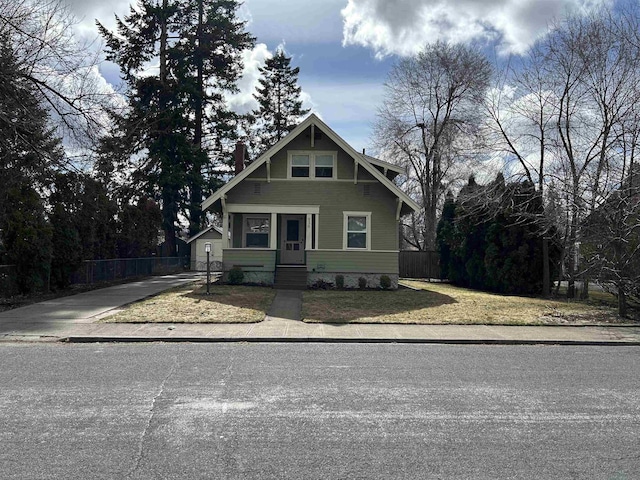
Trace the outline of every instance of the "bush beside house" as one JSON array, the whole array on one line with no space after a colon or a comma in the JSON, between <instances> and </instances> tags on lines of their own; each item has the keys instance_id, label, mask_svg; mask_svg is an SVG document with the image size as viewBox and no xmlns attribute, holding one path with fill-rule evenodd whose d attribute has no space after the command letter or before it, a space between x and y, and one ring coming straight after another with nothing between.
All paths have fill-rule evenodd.
<instances>
[{"instance_id":1,"label":"bush beside house","mask_svg":"<svg viewBox=\"0 0 640 480\"><path fill-rule=\"evenodd\" d=\"M543 267L542 258L542 241L545 230L543 219L544 210L542 200L530 183L505 183L501 174L494 182L485 186L477 185L472 177L467 185L462 189L457 199L448 195L437 230L437 243L440 256L441 276L456 285L508 294L538 294L542 292ZM550 249L550 263L556 272L560 256L560 247L553 230L546 234L552 238Z\"/></svg>"}]
</instances>

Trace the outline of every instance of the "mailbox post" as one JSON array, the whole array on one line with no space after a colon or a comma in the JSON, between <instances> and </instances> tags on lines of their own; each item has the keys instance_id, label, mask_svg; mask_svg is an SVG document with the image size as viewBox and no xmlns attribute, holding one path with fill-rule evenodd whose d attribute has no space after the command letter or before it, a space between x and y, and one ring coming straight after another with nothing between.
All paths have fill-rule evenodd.
<instances>
[{"instance_id":1,"label":"mailbox post","mask_svg":"<svg viewBox=\"0 0 640 480\"><path fill-rule=\"evenodd\" d=\"M205 245L205 250L207 258L206 263L207 261L207 283L206 294L209 295L210 293L210 258L211 246L211 242L206 242Z\"/></svg>"}]
</instances>

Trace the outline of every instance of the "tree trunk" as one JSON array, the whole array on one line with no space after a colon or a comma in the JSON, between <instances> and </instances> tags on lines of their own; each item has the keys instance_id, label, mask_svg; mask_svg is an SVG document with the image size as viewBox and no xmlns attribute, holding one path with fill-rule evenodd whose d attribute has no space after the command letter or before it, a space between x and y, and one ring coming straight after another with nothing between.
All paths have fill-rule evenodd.
<instances>
[{"instance_id":1,"label":"tree trunk","mask_svg":"<svg viewBox=\"0 0 640 480\"><path fill-rule=\"evenodd\" d=\"M193 144L194 148L193 162L191 176L191 198L189 211L190 221L189 233L191 237L200 231L202 214L201 210L202 192L201 177L202 173L201 156L203 129L203 106L204 100L203 61L201 47L202 30L204 13L203 10L203 0L198 0L198 15L197 38L197 45L195 55L197 72L194 113L195 119Z\"/></svg>"},{"instance_id":2,"label":"tree trunk","mask_svg":"<svg viewBox=\"0 0 640 480\"><path fill-rule=\"evenodd\" d=\"M436 218L436 213L435 208L429 208L429 210L425 209L425 214L424 237L423 242L424 246L424 250L429 251L436 251L436 231L437 227Z\"/></svg>"},{"instance_id":3,"label":"tree trunk","mask_svg":"<svg viewBox=\"0 0 640 480\"><path fill-rule=\"evenodd\" d=\"M547 297L550 296L551 291L550 278L549 253L549 240L547 236L543 236L542 242L543 270L543 295Z\"/></svg>"},{"instance_id":4,"label":"tree trunk","mask_svg":"<svg viewBox=\"0 0 640 480\"><path fill-rule=\"evenodd\" d=\"M617 287L618 293L618 312L619 316L624 317L628 316L627 315L627 309L626 296L624 291L624 287L618 283Z\"/></svg>"},{"instance_id":5,"label":"tree trunk","mask_svg":"<svg viewBox=\"0 0 640 480\"><path fill-rule=\"evenodd\" d=\"M167 51L168 31L166 15L168 8L168 0L163 0L162 7L162 17L159 19L160 23L159 75L161 89L159 97L161 122L159 123L160 135L167 135L167 122L164 116L166 113L167 65ZM162 201L163 228L165 235L165 242L166 250L170 256L176 256L176 238L175 217L174 213L175 205L175 196L173 190L170 185L166 184L162 186ZM162 171L168 166L164 165Z\"/></svg>"},{"instance_id":6,"label":"tree trunk","mask_svg":"<svg viewBox=\"0 0 640 480\"><path fill-rule=\"evenodd\" d=\"M175 206L175 196L170 188L164 187L162 195L162 201L163 205L162 210L163 230L165 234L165 253L169 256L176 256L176 239L175 216L174 212Z\"/></svg>"},{"instance_id":7,"label":"tree trunk","mask_svg":"<svg viewBox=\"0 0 640 480\"><path fill-rule=\"evenodd\" d=\"M568 275L567 298L575 298L575 288L576 266L577 244L576 246L577 238L577 213L575 205L572 212L568 245L569 249L568 270ZM576 201L577 195L574 195L574 202Z\"/></svg>"},{"instance_id":8,"label":"tree trunk","mask_svg":"<svg viewBox=\"0 0 640 480\"><path fill-rule=\"evenodd\" d=\"M584 280L583 281L583 287L581 291L580 298L584 300L588 299L589 297L589 278L585 276Z\"/></svg>"}]
</instances>

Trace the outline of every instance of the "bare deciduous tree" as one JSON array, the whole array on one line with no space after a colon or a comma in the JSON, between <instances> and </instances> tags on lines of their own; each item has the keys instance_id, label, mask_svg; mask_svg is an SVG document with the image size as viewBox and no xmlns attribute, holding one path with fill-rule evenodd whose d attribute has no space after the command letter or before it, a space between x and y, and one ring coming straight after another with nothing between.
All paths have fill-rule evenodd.
<instances>
[{"instance_id":1,"label":"bare deciduous tree","mask_svg":"<svg viewBox=\"0 0 640 480\"><path fill-rule=\"evenodd\" d=\"M476 49L463 45L452 45L442 42L428 45L414 57L403 59L395 64L385 84L385 100L379 111L374 135L382 156L405 167L407 172L405 189L415 198L422 207L420 214L412 216L410 224L405 226L405 240L414 247L423 250L434 250L435 245L437 214L450 183L461 176L457 170L464 160L471 158L479 124L480 107L490 82L492 69L484 55Z\"/></svg>"},{"instance_id":2,"label":"bare deciduous tree","mask_svg":"<svg viewBox=\"0 0 640 480\"><path fill-rule=\"evenodd\" d=\"M613 192L584 222L582 250L590 275L598 280L604 288L618 297L618 313L622 316L627 316L627 299L631 297L640 300L640 169L632 166L620 189Z\"/></svg>"},{"instance_id":3,"label":"bare deciduous tree","mask_svg":"<svg viewBox=\"0 0 640 480\"><path fill-rule=\"evenodd\" d=\"M630 25L621 21L608 10L601 10L587 17L568 17L548 39L545 44L547 73L554 85L557 98L557 116L556 121L558 161L556 171L562 180L568 202L567 270L569 283L568 295L573 297L575 277L580 273L573 259L577 257L581 224L622 180L618 175L616 179L614 165L620 161L616 131L629 116L639 93L638 49L629 41L634 33Z\"/></svg>"},{"instance_id":4,"label":"bare deciduous tree","mask_svg":"<svg viewBox=\"0 0 640 480\"><path fill-rule=\"evenodd\" d=\"M545 170L548 153L553 144L556 109L554 92L543 71L544 55L540 48L534 46L523 60L523 64L517 69L507 65L502 79L491 92L486 102L489 119L487 126L488 144L506 160L505 173L515 169L514 176L524 176L527 181L536 186L539 195L544 198L546 178ZM550 295L549 237L544 233L542 242L543 258L543 295ZM543 215L532 220L541 226L543 231L549 231L553 226L548 215Z\"/></svg>"},{"instance_id":5,"label":"bare deciduous tree","mask_svg":"<svg viewBox=\"0 0 640 480\"><path fill-rule=\"evenodd\" d=\"M14 49L14 54L23 80L31 83L49 112L58 129L58 135L77 147L84 147L102 133L103 108L111 99L111 94L99 81L97 70L99 52L89 44L79 42L74 34L75 18L61 0L0 0L0 34L6 37Z\"/></svg>"},{"instance_id":6,"label":"bare deciduous tree","mask_svg":"<svg viewBox=\"0 0 640 480\"><path fill-rule=\"evenodd\" d=\"M495 89L496 93L488 104L492 131L500 141L495 143L507 158L515 159L519 172L529 180L536 183L541 194L560 202L565 212L564 218L546 218L549 223L561 223L565 231L564 266L569 283L568 296L574 296L576 278L583 275L586 293L588 286L588 271L581 271L578 262L582 223L622 181L624 173L618 166L625 161L624 149L637 139L638 117L635 111L640 92L639 50L632 40L637 37L637 15L631 12L621 16L604 8L587 16L571 16L556 25L550 34L535 45L519 70L508 76L507 85ZM550 196L544 191L550 188L559 189Z\"/></svg>"}]
</instances>

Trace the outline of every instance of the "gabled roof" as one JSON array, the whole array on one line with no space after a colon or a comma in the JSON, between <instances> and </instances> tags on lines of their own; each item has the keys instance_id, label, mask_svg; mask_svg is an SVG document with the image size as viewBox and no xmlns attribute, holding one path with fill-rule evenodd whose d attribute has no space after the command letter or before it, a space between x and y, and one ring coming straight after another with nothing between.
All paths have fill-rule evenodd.
<instances>
[{"instance_id":1,"label":"gabled roof","mask_svg":"<svg viewBox=\"0 0 640 480\"><path fill-rule=\"evenodd\" d=\"M221 228L217 226L211 226L209 227L204 229L185 241L188 244L205 234L210 231L213 230L217 232L222 235L223 233L222 228Z\"/></svg>"},{"instance_id":2,"label":"gabled roof","mask_svg":"<svg viewBox=\"0 0 640 480\"><path fill-rule=\"evenodd\" d=\"M374 158L359 153L355 150L327 125L314 114L311 114L287 135L221 188L203 202L202 207L203 210L207 209L217 201L224 195L266 162L270 158L287 145L300 134L312 125L318 128L355 160L366 170L405 204L415 211L419 211L419 206L405 193L386 177L376 168L373 165L369 159ZM390 168L391 164L375 159L378 162L386 164L382 167Z\"/></svg>"},{"instance_id":3,"label":"gabled roof","mask_svg":"<svg viewBox=\"0 0 640 480\"><path fill-rule=\"evenodd\" d=\"M363 157L370 163L383 169L390 170L398 174L406 174L406 170L399 166L379 159L365 154L359 154Z\"/></svg>"}]
</instances>

